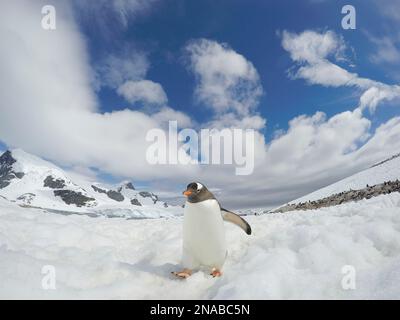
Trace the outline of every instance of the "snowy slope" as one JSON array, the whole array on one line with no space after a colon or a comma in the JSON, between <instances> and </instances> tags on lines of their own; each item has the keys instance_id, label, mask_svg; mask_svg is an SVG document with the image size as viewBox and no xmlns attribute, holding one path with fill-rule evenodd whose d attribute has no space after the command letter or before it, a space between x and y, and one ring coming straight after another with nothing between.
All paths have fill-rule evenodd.
<instances>
[{"instance_id":1,"label":"snowy slope","mask_svg":"<svg viewBox=\"0 0 400 320\"><path fill-rule=\"evenodd\" d=\"M21 205L61 211L71 211L81 213L97 213L109 216L144 217L157 217L174 215L183 213L182 208L175 206L169 206L158 198L155 194L146 190L136 190L132 183L126 182L116 186L110 186L95 182L85 181L80 178L78 183L72 180L65 171L53 164L40 158L18 149L3 153L0 157L0 195Z\"/></svg>"},{"instance_id":2,"label":"snowy slope","mask_svg":"<svg viewBox=\"0 0 400 320\"><path fill-rule=\"evenodd\" d=\"M180 268L182 218L146 220L133 220L97 218L75 215L65 216L48 213L41 210L21 208L0 198L0 298L79 299L91 298L106 299L152 299L192 299L299 299L400 298L400 193L395 193L357 202L311 211L246 217L252 227L254 235L248 236L235 226L226 223L229 253L224 269L224 277L215 279L200 271L185 281L172 278L169 272ZM356 290L344 290L341 285L344 275L342 271L345 265L353 266L356 273ZM42 286L44 266L54 266L56 273L56 290L44 290Z\"/></svg>"},{"instance_id":3,"label":"snowy slope","mask_svg":"<svg viewBox=\"0 0 400 320\"><path fill-rule=\"evenodd\" d=\"M400 156L396 156L381 163L330 185L288 203L300 203L302 202L318 200L344 191L364 189L368 185L370 186L389 181L394 181L400 178Z\"/></svg>"}]
</instances>

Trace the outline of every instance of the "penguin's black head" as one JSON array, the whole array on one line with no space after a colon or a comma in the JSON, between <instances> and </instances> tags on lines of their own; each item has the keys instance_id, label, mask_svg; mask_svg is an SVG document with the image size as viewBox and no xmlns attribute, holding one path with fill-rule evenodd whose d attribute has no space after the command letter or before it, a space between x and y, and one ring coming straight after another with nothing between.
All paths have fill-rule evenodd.
<instances>
[{"instance_id":1,"label":"penguin's black head","mask_svg":"<svg viewBox=\"0 0 400 320\"><path fill-rule=\"evenodd\" d=\"M210 199L215 199L212 193L202 184L198 182L193 182L189 184L188 185L186 189L183 193L187 198L187 202L195 203Z\"/></svg>"}]
</instances>

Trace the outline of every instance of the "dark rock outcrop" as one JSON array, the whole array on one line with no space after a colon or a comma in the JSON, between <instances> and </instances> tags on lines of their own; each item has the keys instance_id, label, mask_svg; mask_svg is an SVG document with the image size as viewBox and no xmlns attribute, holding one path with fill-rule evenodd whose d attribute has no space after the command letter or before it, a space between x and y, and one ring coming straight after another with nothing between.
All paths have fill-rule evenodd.
<instances>
[{"instance_id":1,"label":"dark rock outcrop","mask_svg":"<svg viewBox=\"0 0 400 320\"><path fill-rule=\"evenodd\" d=\"M107 195L110 199L120 202L124 201L124 196L119 192L121 191L108 190L108 191L101 188L97 187L94 185L92 185L93 190L99 193L102 193Z\"/></svg>"},{"instance_id":2,"label":"dark rock outcrop","mask_svg":"<svg viewBox=\"0 0 400 320\"><path fill-rule=\"evenodd\" d=\"M134 199L130 199L132 200L130 201L132 205L141 206L143 205L139 202L139 200L135 198Z\"/></svg>"},{"instance_id":3,"label":"dark rock outcrop","mask_svg":"<svg viewBox=\"0 0 400 320\"><path fill-rule=\"evenodd\" d=\"M126 189L135 190L135 188L131 182L129 182L125 184L125 187Z\"/></svg>"},{"instance_id":4,"label":"dark rock outcrop","mask_svg":"<svg viewBox=\"0 0 400 320\"><path fill-rule=\"evenodd\" d=\"M61 197L61 198L66 204L71 205L69 204L74 204L78 207L86 206L91 203L89 202L94 202L95 200L94 198L88 197L79 192L77 192L70 190L54 190L54 195L57 196Z\"/></svg>"},{"instance_id":5,"label":"dark rock outcrop","mask_svg":"<svg viewBox=\"0 0 400 320\"><path fill-rule=\"evenodd\" d=\"M94 189L93 190L99 193L103 193L105 194L108 192L105 190L100 188L95 186L95 185L90 186Z\"/></svg>"},{"instance_id":6,"label":"dark rock outcrop","mask_svg":"<svg viewBox=\"0 0 400 320\"><path fill-rule=\"evenodd\" d=\"M44 181L44 187L48 187L54 189L61 189L65 187L66 185L66 184L65 180L59 178L55 179L54 178L54 177L50 175L46 177Z\"/></svg>"},{"instance_id":7,"label":"dark rock outcrop","mask_svg":"<svg viewBox=\"0 0 400 320\"><path fill-rule=\"evenodd\" d=\"M120 192L112 190L108 190L110 191L106 191L108 192L106 193L109 198L114 200L120 202L124 201L124 197Z\"/></svg>"},{"instance_id":8,"label":"dark rock outcrop","mask_svg":"<svg viewBox=\"0 0 400 320\"><path fill-rule=\"evenodd\" d=\"M13 171L13 165L16 161L12 156L11 152L9 151L5 151L0 157L0 189L7 187L11 182L12 180L16 178L20 179L24 176L24 172L17 172Z\"/></svg>"},{"instance_id":9,"label":"dark rock outcrop","mask_svg":"<svg viewBox=\"0 0 400 320\"><path fill-rule=\"evenodd\" d=\"M30 205L35 197L36 197L36 195L32 193L27 193L20 195L17 199L17 201L19 201L27 205Z\"/></svg>"},{"instance_id":10,"label":"dark rock outcrop","mask_svg":"<svg viewBox=\"0 0 400 320\"><path fill-rule=\"evenodd\" d=\"M400 180L394 181L389 181L379 184L372 186L366 185L365 189L355 190L350 190L338 193L318 200L305 202L294 204L288 204L273 211L273 213L281 213L289 211L298 210L311 210L326 207L334 206L353 201L358 201L364 199L370 199L370 198L385 194L389 194L393 192L400 192Z\"/></svg>"},{"instance_id":11,"label":"dark rock outcrop","mask_svg":"<svg viewBox=\"0 0 400 320\"><path fill-rule=\"evenodd\" d=\"M120 192L124 189L123 188L127 189L128 190L136 190L132 183L131 182L127 182L129 183L126 183L118 188L117 191Z\"/></svg>"},{"instance_id":12,"label":"dark rock outcrop","mask_svg":"<svg viewBox=\"0 0 400 320\"><path fill-rule=\"evenodd\" d=\"M153 200L154 204L158 201L158 196L154 194L147 191L143 191L139 192L140 195L141 196L145 198L149 197Z\"/></svg>"}]
</instances>

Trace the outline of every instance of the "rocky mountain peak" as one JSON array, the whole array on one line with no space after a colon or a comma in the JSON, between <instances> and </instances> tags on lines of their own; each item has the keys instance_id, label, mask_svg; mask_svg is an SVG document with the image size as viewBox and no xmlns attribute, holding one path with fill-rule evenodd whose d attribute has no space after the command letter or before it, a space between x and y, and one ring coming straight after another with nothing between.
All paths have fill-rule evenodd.
<instances>
[{"instance_id":1,"label":"rocky mountain peak","mask_svg":"<svg viewBox=\"0 0 400 320\"><path fill-rule=\"evenodd\" d=\"M13 169L13 164L17 162L16 161L13 157L11 151L7 150L0 157L0 189L7 187L11 182L12 180L16 178L21 179L24 175L24 173L20 172L15 172Z\"/></svg>"},{"instance_id":2,"label":"rocky mountain peak","mask_svg":"<svg viewBox=\"0 0 400 320\"><path fill-rule=\"evenodd\" d=\"M0 156L0 166L9 165L7 166L12 166L16 161L12 156L12 155L11 151L7 150Z\"/></svg>"},{"instance_id":3,"label":"rocky mountain peak","mask_svg":"<svg viewBox=\"0 0 400 320\"><path fill-rule=\"evenodd\" d=\"M124 183L126 184L124 185L126 189L135 190L135 188L133 184L131 183L133 182L126 182L128 183Z\"/></svg>"}]
</instances>

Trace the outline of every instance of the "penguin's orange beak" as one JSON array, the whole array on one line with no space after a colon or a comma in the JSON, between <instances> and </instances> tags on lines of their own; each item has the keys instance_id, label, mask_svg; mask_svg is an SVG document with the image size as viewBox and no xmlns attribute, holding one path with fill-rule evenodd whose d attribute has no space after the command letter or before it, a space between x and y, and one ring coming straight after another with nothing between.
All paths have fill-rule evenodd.
<instances>
[{"instance_id":1,"label":"penguin's orange beak","mask_svg":"<svg viewBox=\"0 0 400 320\"><path fill-rule=\"evenodd\" d=\"M183 195L188 196L189 196L193 193L191 192L193 191L187 190L183 192Z\"/></svg>"}]
</instances>

